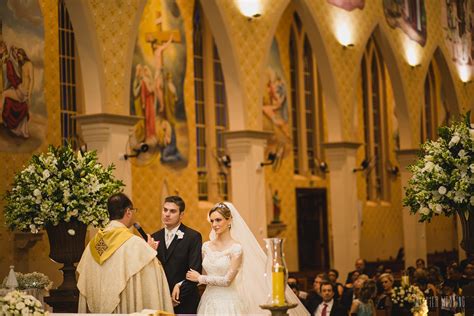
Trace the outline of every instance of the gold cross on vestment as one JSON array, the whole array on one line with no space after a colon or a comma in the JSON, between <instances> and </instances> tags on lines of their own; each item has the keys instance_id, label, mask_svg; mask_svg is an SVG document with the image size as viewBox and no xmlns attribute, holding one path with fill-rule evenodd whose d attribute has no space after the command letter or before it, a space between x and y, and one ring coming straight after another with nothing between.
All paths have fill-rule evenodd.
<instances>
[{"instance_id":1,"label":"gold cross on vestment","mask_svg":"<svg viewBox=\"0 0 474 316\"><path fill-rule=\"evenodd\" d=\"M100 257L108 248L107 244L105 243L103 238L100 238L96 245L95 244L95 249L96 249Z\"/></svg>"}]
</instances>

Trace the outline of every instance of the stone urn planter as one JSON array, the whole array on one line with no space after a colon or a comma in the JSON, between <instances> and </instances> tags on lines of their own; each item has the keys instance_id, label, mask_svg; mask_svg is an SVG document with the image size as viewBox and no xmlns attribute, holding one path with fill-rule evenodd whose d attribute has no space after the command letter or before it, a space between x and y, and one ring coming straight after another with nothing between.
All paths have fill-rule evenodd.
<instances>
[{"instance_id":1,"label":"stone urn planter","mask_svg":"<svg viewBox=\"0 0 474 316\"><path fill-rule=\"evenodd\" d=\"M466 252L467 256L472 255L474 255L474 214L470 214L470 215L467 219L464 212L458 212L458 216L459 216L461 222L462 232L463 237L461 242L460 245Z\"/></svg>"},{"instance_id":2,"label":"stone urn planter","mask_svg":"<svg viewBox=\"0 0 474 316\"><path fill-rule=\"evenodd\" d=\"M74 220L70 222L60 222L57 226L47 225L46 229L49 241L50 249L49 257L55 262L63 264L62 270L63 274L63 282L58 288L50 291L50 296L44 300L53 307L54 312L77 312L79 293L77 286L76 278L75 274L76 268L74 264L79 262L85 247L85 241L87 226L79 221Z\"/></svg>"}]
</instances>

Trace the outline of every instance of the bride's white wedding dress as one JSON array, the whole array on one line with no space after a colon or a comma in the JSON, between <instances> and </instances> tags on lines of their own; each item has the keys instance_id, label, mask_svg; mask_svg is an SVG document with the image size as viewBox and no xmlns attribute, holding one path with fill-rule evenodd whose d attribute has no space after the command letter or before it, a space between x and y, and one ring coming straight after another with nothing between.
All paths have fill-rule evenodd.
<instances>
[{"instance_id":1,"label":"bride's white wedding dress","mask_svg":"<svg viewBox=\"0 0 474 316\"><path fill-rule=\"evenodd\" d=\"M207 285L198 308L198 314L217 315L270 315L269 311L262 310L259 306L267 302L269 289L271 288L270 281L266 276L266 256L256 239L239 213L232 203L223 202L231 210L232 218L231 237L238 242L227 249L218 252L212 246L212 241L216 238L215 232L211 230L210 237L211 242L205 242L202 249L203 253L203 268L206 274L199 277L198 281ZM289 303L298 303L297 307L288 311L291 316L310 316L308 312L290 288L287 285L285 295Z\"/></svg>"},{"instance_id":2,"label":"bride's white wedding dress","mask_svg":"<svg viewBox=\"0 0 474 316\"><path fill-rule=\"evenodd\" d=\"M233 282L239 271L240 267L232 267L231 260L242 256L242 248L240 244L234 244L230 247L221 251L213 250L209 242L205 242L202 247L203 259L202 266L207 275L202 275L199 281L206 284L206 289L201 298L198 310L198 315L241 315L247 312L245 302L242 302L237 286L237 282Z\"/></svg>"}]
</instances>

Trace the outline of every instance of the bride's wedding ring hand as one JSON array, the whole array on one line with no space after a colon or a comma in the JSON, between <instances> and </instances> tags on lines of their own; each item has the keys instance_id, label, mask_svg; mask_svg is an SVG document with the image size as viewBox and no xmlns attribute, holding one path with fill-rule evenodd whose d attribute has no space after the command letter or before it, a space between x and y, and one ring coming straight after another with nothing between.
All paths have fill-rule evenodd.
<instances>
[{"instance_id":1,"label":"bride's wedding ring hand","mask_svg":"<svg viewBox=\"0 0 474 316\"><path fill-rule=\"evenodd\" d=\"M198 282L198 279L200 275L201 274L191 268L187 273L186 275L186 279L193 282Z\"/></svg>"}]
</instances>

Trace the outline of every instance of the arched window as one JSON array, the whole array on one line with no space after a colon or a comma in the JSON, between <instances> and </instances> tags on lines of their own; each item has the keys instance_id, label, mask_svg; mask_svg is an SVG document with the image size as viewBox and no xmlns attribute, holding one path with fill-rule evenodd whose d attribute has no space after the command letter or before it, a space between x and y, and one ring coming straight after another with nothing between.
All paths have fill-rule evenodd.
<instances>
[{"instance_id":1,"label":"arched window","mask_svg":"<svg viewBox=\"0 0 474 316\"><path fill-rule=\"evenodd\" d=\"M440 125L448 123L449 117L449 113L443 92L442 80L437 63L434 60L430 63L424 86L424 102L421 110L420 121L420 138L421 142L434 139L437 137L437 129Z\"/></svg>"},{"instance_id":2,"label":"arched window","mask_svg":"<svg viewBox=\"0 0 474 316\"><path fill-rule=\"evenodd\" d=\"M79 138L76 123L75 116L82 113L81 99L78 91L80 91L79 82L80 84L79 64L76 52L76 46L74 32L64 0L58 1L58 20L59 54L60 76L60 104L61 108L60 112L61 122L61 138L63 146L69 142L74 148L78 148L81 144Z\"/></svg>"},{"instance_id":3,"label":"arched window","mask_svg":"<svg viewBox=\"0 0 474 316\"><path fill-rule=\"evenodd\" d=\"M223 133L228 129L227 102L225 90L225 83L217 47L210 31L208 23L198 2L196 2L193 21L194 73L195 94L196 136L198 191L199 200L208 201L229 200L229 173L226 166L223 162L223 158L226 154Z\"/></svg>"},{"instance_id":4,"label":"arched window","mask_svg":"<svg viewBox=\"0 0 474 316\"><path fill-rule=\"evenodd\" d=\"M294 174L315 174L321 176L325 175L316 166L316 161L324 161L324 155L323 144L325 139L323 121L324 117L322 91L318 72L317 65L309 39L298 15L295 13L293 22L291 27L289 44L290 66L291 99L292 113L292 129L294 164Z\"/></svg>"},{"instance_id":5,"label":"arched window","mask_svg":"<svg viewBox=\"0 0 474 316\"><path fill-rule=\"evenodd\" d=\"M364 131L365 158L370 165L366 170L366 176L367 200L388 200L389 196L387 167L385 168L388 158L388 146L387 141L388 133L386 129L387 123L387 90L386 69L381 55L373 39L370 39L363 56L361 66L362 100Z\"/></svg>"},{"instance_id":6,"label":"arched window","mask_svg":"<svg viewBox=\"0 0 474 316\"><path fill-rule=\"evenodd\" d=\"M295 174L298 174L300 170L300 165L299 160L300 154L299 133L298 135L299 127L299 121L297 108L296 104L299 104L298 93L298 74L297 70L298 68L298 64L297 45L295 35L293 28L292 27L290 35L290 45L289 43L290 51L290 86L291 96L290 94L292 105L291 109L292 115L292 127L293 149L294 171Z\"/></svg>"}]
</instances>

